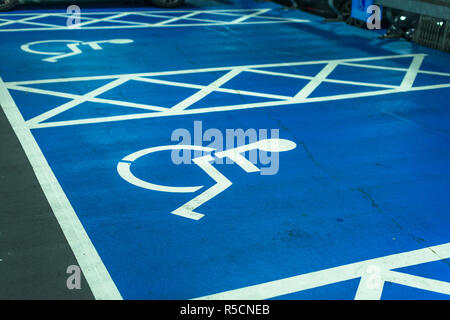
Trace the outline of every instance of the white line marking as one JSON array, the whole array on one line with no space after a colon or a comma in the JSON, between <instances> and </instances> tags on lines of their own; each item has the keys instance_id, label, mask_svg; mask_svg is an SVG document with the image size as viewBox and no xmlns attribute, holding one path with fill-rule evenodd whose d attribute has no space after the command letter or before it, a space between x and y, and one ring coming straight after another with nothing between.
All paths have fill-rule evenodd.
<instances>
[{"instance_id":1,"label":"white line marking","mask_svg":"<svg viewBox=\"0 0 450 320\"><path fill-rule=\"evenodd\" d=\"M198 21L202 22L215 23L215 24L219 22L216 20L207 19L201 18L194 18L190 17L186 18L185 16L184 20ZM147 17L151 17L162 18L171 19L174 17L172 16L166 16L158 14L139 14L140 16ZM201 11L198 13L202 13ZM150 24L152 24L151 22Z\"/></svg>"},{"instance_id":2,"label":"white line marking","mask_svg":"<svg viewBox=\"0 0 450 320\"><path fill-rule=\"evenodd\" d=\"M21 24L32 25L40 26L43 27L48 27L44 29L48 30L46 29L49 28L60 27L57 25L49 24L36 22L32 21L22 21ZM40 28L28 28L32 30L35 29L42 29ZM0 31L3 25L5 25L7 24L3 24L2 26L0 26ZM9 30L13 30L15 29L11 29Z\"/></svg>"},{"instance_id":3,"label":"white line marking","mask_svg":"<svg viewBox=\"0 0 450 320\"><path fill-rule=\"evenodd\" d=\"M263 9L259 10L257 12L251 13L247 15L242 16L232 21L231 20L231 24L237 24L249 19L250 18L258 16L267 12L271 10L269 9Z\"/></svg>"},{"instance_id":4,"label":"white line marking","mask_svg":"<svg viewBox=\"0 0 450 320\"><path fill-rule=\"evenodd\" d=\"M418 54L406 54L404 55L395 55L371 57L342 59L326 60L306 61L297 62L275 63L268 64L246 65L208 68L192 69L170 71L156 72L151 72L128 74L104 75L100 76L78 77L34 80L7 82L8 85L24 85L28 84L51 83L59 82L80 81L110 79L117 78L121 76L138 77L152 77L166 75L184 74L195 73L221 71L225 71L237 68L250 69L269 68L273 67L296 66L322 64L327 64L330 62L337 62L340 64L346 64L352 62L370 61L388 59L398 59L406 57L413 57ZM450 73L444 73L420 70L419 73L423 73L450 76ZM408 71L408 69L401 69L401 71ZM388 66L386 69L390 69Z\"/></svg>"},{"instance_id":5,"label":"white line marking","mask_svg":"<svg viewBox=\"0 0 450 320\"><path fill-rule=\"evenodd\" d=\"M136 108L140 109L158 111L164 111L169 110L166 108L142 104L106 99L98 98L95 96L104 93L101 91L106 91L128 80L125 78L120 78L83 96L52 91L32 88L17 86L8 86L9 89L41 94L56 96L66 98L73 99L73 100L28 120L27 123L31 128L41 122L46 120L70 109L80 104L88 101L92 102L109 104L124 107Z\"/></svg>"},{"instance_id":6,"label":"white line marking","mask_svg":"<svg viewBox=\"0 0 450 320\"><path fill-rule=\"evenodd\" d=\"M247 69L244 71L249 72L261 74L277 76L289 77L303 79L307 80L311 80L315 77L311 76L300 75L294 74L286 73L270 71L265 70L253 69Z\"/></svg>"},{"instance_id":7,"label":"white line marking","mask_svg":"<svg viewBox=\"0 0 450 320\"><path fill-rule=\"evenodd\" d=\"M411 88L412 88L414 82L417 76L419 70L422 64L425 57L424 55L419 55L414 57L408 70L400 86L403 90L407 90Z\"/></svg>"},{"instance_id":8,"label":"white line marking","mask_svg":"<svg viewBox=\"0 0 450 320\"><path fill-rule=\"evenodd\" d=\"M292 97L286 96L278 95L255 92L243 90L238 90L219 87L215 87L213 91L217 91L222 92L243 95L254 96L266 98L276 99L283 100L289 99ZM178 82L172 81L162 80L155 78L151 78L133 77L132 80L147 82L152 83L162 84L166 85L183 87L197 89L201 90L205 89L209 86ZM189 99L190 97L186 98Z\"/></svg>"},{"instance_id":9,"label":"white line marking","mask_svg":"<svg viewBox=\"0 0 450 320\"><path fill-rule=\"evenodd\" d=\"M333 72L338 65L338 63L336 62L330 62L303 88L295 95L296 100L297 99L306 99L327 77L329 75Z\"/></svg>"},{"instance_id":10,"label":"white line marking","mask_svg":"<svg viewBox=\"0 0 450 320\"><path fill-rule=\"evenodd\" d=\"M381 298L384 284L384 280L380 280L380 282L377 286L371 287L374 285L369 281L371 281L370 276L364 274L361 278L356 294L354 300L380 300Z\"/></svg>"},{"instance_id":11,"label":"white line marking","mask_svg":"<svg viewBox=\"0 0 450 320\"><path fill-rule=\"evenodd\" d=\"M373 69L386 70L403 72L408 71L408 68L390 67L378 66L374 65L370 65L361 63L349 62L343 62L342 65L351 66L361 68Z\"/></svg>"},{"instance_id":12,"label":"white line marking","mask_svg":"<svg viewBox=\"0 0 450 320\"><path fill-rule=\"evenodd\" d=\"M19 86L28 84L51 83L108 79L118 79L125 77L132 80L192 88L200 91L180 102L170 109L154 106L138 105L123 101L117 101L72 95L72 99L77 99L81 97L87 101L111 103L123 106L147 108L159 112L145 113L87 119L72 120L59 122L33 123L32 128L40 128L56 126L140 119L155 117L193 114L275 106L327 101L366 97L410 91L430 90L450 87L450 76L448 84L401 88L400 86L330 79L326 77L340 64L358 63L386 59L396 59L406 57L418 58L414 61L421 61L424 54L408 54L408 55L373 57L315 61L310 61L241 66L155 72L102 76L82 77L36 80L7 83L8 89L13 89L59 96L68 97L70 95L54 92L48 92ZM257 92L252 92L241 90L224 88L216 85L221 85L243 71L295 78L310 79L309 84L300 91L296 97L281 96ZM267 98L273 101L191 109L186 109L213 91L225 92L235 94L254 96ZM338 83L380 88L380 90L312 98L308 96L323 82ZM178 75L194 73L211 72L215 71L229 71L225 76L207 86L158 79L159 76L170 75ZM272 67L314 65L325 64L326 66L314 77L300 76L264 70ZM402 70L407 78L412 79L412 68L415 74L420 73L434 74L435 72L419 70L420 65L416 62L411 68Z\"/></svg>"},{"instance_id":13,"label":"white line marking","mask_svg":"<svg viewBox=\"0 0 450 320\"><path fill-rule=\"evenodd\" d=\"M426 278L399 272L393 271L388 271L383 274L383 279L386 281L411 287L434 292L450 295L450 283L448 282Z\"/></svg>"},{"instance_id":14,"label":"white line marking","mask_svg":"<svg viewBox=\"0 0 450 320\"><path fill-rule=\"evenodd\" d=\"M258 19L259 18L274 20L278 20L288 22L301 22L299 23L306 22L310 22L310 20L301 19L291 18L280 17L272 16L267 15L267 16L262 15L258 15ZM241 14L224 12L215 12L213 13L219 15L234 16L238 17L242 16ZM252 9L255 10L259 10L257 9Z\"/></svg>"},{"instance_id":15,"label":"white line marking","mask_svg":"<svg viewBox=\"0 0 450 320\"><path fill-rule=\"evenodd\" d=\"M103 11L99 12L95 11L88 12L90 11L83 12L82 18L88 15L108 15L120 13L135 14L149 13L150 14L159 14L170 13L168 14L177 13L186 13L194 11L198 11L203 13L218 12L246 12L258 10L259 9L219 9L215 10L165 10L141 11ZM38 13L1 13L0 15L1 17L14 16L26 16L35 15ZM54 15L61 15L61 13L47 13L45 14L50 16Z\"/></svg>"},{"instance_id":16,"label":"white line marking","mask_svg":"<svg viewBox=\"0 0 450 320\"><path fill-rule=\"evenodd\" d=\"M0 77L0 104L15 132L29 160L39 182L43 190L67 240L73 252L95 298L102 300L109 300L107 299L120 300L122 298L101 259L78 218L65 194L31 133L26 126L23 118Z\"/></svg>"},{"instance_id":17,"label":"white line marking","mask_svg":"<svg viewBox=\"0 0 450 320\"><path fill-rule=\"evenodd\" d=\"M354 85L373 87L384 88L398 88L398 86L382 84L362 82L356 81L338 80L326 78L321 81L323 82L336 83ZM249 72L278 76L289 77L301 79L310 80L314 79L314 77L312 76L306 76L287 73L267 71L268 70L249 69L244 70L247 72Z\"/></svg>"},{"instance_id":18,"label":"white line marking","mask_svg":"<svg viewBox=\"0 0 450 320\"><path fill-rule=\"evenodd\" d=\"M332 96L324 97L310 98L302 100L293 99L284 101L279 100L266 102L237 105L217 107L213 107L194 109L187 109L182 111L176 112L167 111L163 112L144 113L119 116L103 117L87 119L40 123L32 127L33 129L51 127L71 125L87 124L118 121L149 118L167 116L175 116L206 113L213 112L231 111L236 110L278 106L307 103L328 101L366 97L399 93L403 91L396 89L388 89L390 90L385 90ZM420 87L413 88L408 91L416 91L431 90L450 87L450 83L444 85L440 85Z\"/></svg>"},{"instance_id":19,"label":"white line marking","mask_svg":"<svg viewBox=\"0 0 450 320\"><path fill-rule=\"evenodd\" d=\"M17 20L8 20L8 22L0 24L0 28L4 26L16 23L28 23L32 22L29 20L34 20L40 18L46 17L49 15L47 14L37 14L39 15L34 15L27 18L25 18ZM54 25L47 24L45 25L52 26ZM39 24L39 23L34 22L34 23Z\"/></svg>"},{"instance_id":20,"label":"white line marking","mask_svg":"<svg viewBox=\"0 0 450 320\"><path fill-rule=\"evenodd\" d=\"M115 22L110 20L112 20L112 19L124 17L128 15L128 13L124 12L126 13L120 13L107 17L99 19L95 19L91 21L84 22L79 24L77 24L77 28L83 28L87 25L88 25L100 22Z\"/></svg>"},{"instance_id":21,"label":"white line marking","mask_svg":"<svg viewBox=\"0 0 450 320\"><path fill-rule=\"evenodd\" d=\"M127 21L115 20L112 22L116 22L126 24L134 24L139 25L146 26L149 24L147 23L141 23L133 21ZM98 18L93 18L82 15L84 16L80 16L80 20L93 21L97 21L100 19ZM69 14L52 14L52 16L56 16L65 18L69 18L72 16ZM71 28L73 28L72 26Z\"/></svg>"},{"instance_id":22,"label":"white line marking","mask_svg":"<svg viewBox=\"0 0 450 320\"><path fill-rule=\"evenodd\" d=\"M163 21L153 24L154 28L156 26L160 26L171 23L176 21L181 20L185 18L188 18L196 15L200 12L199 11L195 11L181 16L176 17Z\"/></svg>"},{"instance_id":23,"label":"white line marking","mask_svg":"<svg viewBox=\"0 0 450 320\"><path fill-rule=\"evenodd\" d=\"M12 86L7 86L8 89L34 93L40 94L44 94L54 96L65 98L78 100L80 99L91 102L102 103L120 106L127 107L142 109L146 110L161 111L159 112L170 110L167 108L156 106L134 103L115 100L99 98L95 97L90 97L79 95L65 93L28 87L18 86L10 85Z\"/></svg>"},{"instance_id":24,"label":"white line marking","mask_svg":"<svg viewBox=\"0 0 450 320\"><path fill-rule=\"evenodd\" d=\"M174 15L164 16L164 13L169 13L169 11L115 12L104 12L100 13L90 12L83 13L81 19L85 21L79 24L81 30L106 29L137 28L164 27L181 27L204 26L250 24L290 23L305 23L310 22L309 20L264 16L263 14L272 10L268 8L266 9L246 9L222 10L190 10L170 11L170 14L177 13L185 14L183 15L174 17ZM6 22L0 25L0 32L40 31L47 30L66 30L71 29L66 26L28 22L30 20L48 16L69 17L60 13L49 13L44 15L28 14L2 14L0 15ZM8 20L8 16L24 16L20 23L42 26L47 28L29 28L1 29L1 25L7 25L19 22ZM204 13L214 15L232 15L237 17L235 20L228 22L210 19L197 19L192 17L200 13ZM151 22L147 23L143 22L127 21L128 15L136 15L152 17L162 17L167 19L156 23ZM116 22L124 25L110 26L94 26L100 22ZM183 20L198 21L206 23L173 24L175 21ZM245 22L250 18L254 16L268 20L266 21ZM91 15L106 15L102 18L93 18L88 16Z\"/></svg>"},{"instance_id":25,"label":"white line marking","mask_svg":"<svg viewBox=\"0 0 450 320\"><path fill-rule=\"evenodd\" d=\"M222 85L236 76L243 71L237 68L233 69L224 75L207 86L206 86L196 93L177 104L170 109L175 111L183 110L190 106L196 102L202 99L212 92L218 89Z\"/></svg>"},{"instance_id":26,"label":"white line marking","mask_svg":"<svg viewBox=\"0 0 450 320\"><path fill-rule=\"evenodd\" d=\"M95 98L96 96L106 92L128 81L130 78L123 77L118 79L117 79L106 84L98 88L87 93L79 98L73 100L58 107L41 114L27 121L27 125L32 126L48 119L68 110L86 101L86 98Z\"/></svg>"},{"instance_id":27,"label":"white line marking","mask_svg":"<svg viewBox=\"0 0 450 320\"><path fill-rule=\"evenodd\" d=\"M327 285L362 277L367 269L368 266L375 265L381 266L384 270L390 270L446 259L450 257L450 243L440 245L416 250L350 264L282 279L242 288L223 292L197 298L193 300L255 300L268 299L292 293ZM448 288L448 283L445 284L428 281L417 281L416 277L401 277L394 278L388 273L387 281L394 281L397 283L405 284L416 287L428 288L425 290L440 291L447 292Z\"/></svg>"}]
</instances>

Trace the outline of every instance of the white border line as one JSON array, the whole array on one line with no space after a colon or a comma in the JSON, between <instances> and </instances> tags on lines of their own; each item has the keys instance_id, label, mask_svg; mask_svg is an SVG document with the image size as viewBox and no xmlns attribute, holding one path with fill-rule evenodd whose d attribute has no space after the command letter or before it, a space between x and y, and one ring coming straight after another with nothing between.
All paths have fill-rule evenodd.
<instances>
[{"instance_id":1,"label":"white border line","mask_svg":"<svg viewBox=\"0 0 450 320\"><path fill-rule=\"evenodd\" d=\"M27 156L45 195L66 238L75 256L84 275L95 298L99 300L121 300L122 298L119 292L91 241L76 214L42 152L27 126L16 105L5 86L3 81L0 76L0 104L7 117Z\"/></svg>"},{"instance_id":2,"label":"white border line","mask_svg":"<svg viewBox=\"0 0 450 320\"><path fill-rule=\"evenodd\" d=\"M438 89L450 87L450 82L445 84L412 87L414 80L419 73L440 75L450 77L450 73L445 73L419 70L425 55L421 54L342 59L321 61L309 61L273 64L210 68L129 74L67 78L35 80L4 83L7 89L36 93L68 98L73 100L25 122L30 129L127 120L169 116L174 116L245 109L288 105L358 98L407 92ZM110 79L112 84L121 84L121 79L139 81L190 88L200 90L170 108L150 105L143 105L122 101L97 98L95 92L109 90L109 86L101 87L86 95L82 96L60 92L27 87L27 85L36 84ZM403 73L402 83L396 86L390 85L331 79L327 78L338 65L350 65L362 68L374 68L370 65L364 65L364 61L401 58L403 57L413 57L412 62L408 68L392 68L388 67L384 69L398 71ZM309 80L308 84L299 91L296 96L283 96L251 91L223 88L222 85L242 72L249 72ZM45 120L86 101L105 103L121 106L151 110L153 112L70 120L43 122ZM271 101L200 108L189 108L193 104L214 91L243 95L262 97L272 99ZM209 72L214 71L227 71L226 75L207 85L200 85L156 79L154 77L158 76ZM378 90L328 96L310 97L310 94L323 82L327 82L373 87L378 88ZM269 71L267 69L273 67L311 65L318 64L326 64L316 76L306 76Z\"/></svg>"},{"instance_id":3,"label":"white border line","mask_svg":"<svg viewBox=\"0 0 450 320\"><path fill-rule=\"evenodd\" d=\"M408 54L366 57L323 60L313 60L278 63L228 66L192 69L187 69L167 71L147 72L123 74L104 75L94 76L87 76L62 78L44 79L35 80L15 81L6 82L9 85L22 85L48 83L67 82L73 81L113 79L121 76L134 77L152 77L168 75L173 75L205 72L226 71L237 68L252 69L257 69L277 67L286 67L310 65L325 64L332 62L336 62L340 64L347 65L355 64L359 63L356 67L373 68L405 72L409 71L409 67L405 68L395 68L361 64L360 62L381 60L396 59L420 56L427 56L427 54L416 53L418 54ZM436 72L435 71L419 70L418 73L421 73L437 75L450 76L450 73ZM306 76L303 78L315 78L311 76Z\"/></svg>"},{"instance_id":4,"label":"white border line","mask_svg":"<svg viewBox=\"0 0 450 320\"><path fill-rule=\"evenodd\" d=\"M192 300L260 300L273 298L292 293L354 279L361 278L361 281L354 299L364 299L373 300L380 299L383 287L382 285L385 281L450 295L450 283L446 282L429 279L392 271L394 269L447 259L450 257L450 243L444 244L363 261L323 270L282 279L210 295L197 298ZM376 268L380 273L380 288L370 288L365 285L370 268Z\"/></svg>"}]
</instances>

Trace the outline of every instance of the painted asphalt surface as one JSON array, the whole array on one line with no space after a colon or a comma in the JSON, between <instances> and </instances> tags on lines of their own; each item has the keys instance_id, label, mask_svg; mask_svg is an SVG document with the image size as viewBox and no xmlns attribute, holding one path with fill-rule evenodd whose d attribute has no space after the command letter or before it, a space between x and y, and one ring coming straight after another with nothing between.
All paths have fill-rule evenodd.
<instances>
[{"instance_id":1,"label":"painted asphalt surface","mask_svg":"<svg viewBox=\"0 0 450 320\"><path fill-rule=\"evenodd\" d=\"M0 196L2 205L0 219L1 230L0 237L1 241L0 248L0 296L0 300L65 299L93 299L93 295L83 277L80 290L67 290L66 282L69 275L66 272L68 265L76 265L77 261L46 199L17 137L2 110L0 116L0 128L1 146L2 154L0 158Z\"/></svg>"},{"instance_id":2,"label":"painted asphalt surface","mask_svg":"<svg viewBox=\"0 0 450 320\"><path fill-rule=\"evenodd\" d=\"M23 15L0 14L0 77L0 102L18 137L96 299L181 299L204 298L345 299L361 298L402 299L449 299L450 273L449 215L450 205L450 136L448 100L450 96L450 61L447 54L431 50L403 41L381 41L375 33L340 24L325 24L317 17L264 2L250 2L207 8L208 14L190 6L170 11L151 8L82 11L88 23L79 30L63 28L68 17L54 16L62 11L17 11ZM121 177L116 169L126 156L147 148L177 144L170 139L175 129L185 128L194 134L194 121L201 121L202 129L279 129L279 137L296 143L296 149L279 153L279 172L275 175L248 173L234 163L215 166L233 184L195 210L205 216L198 221L170 213L214 185L214 181L197 165L173 165L169 150L141 157L131 163L131 172L142 180L169 186L205 186L195 193L171 193L151 190L132 185Z\"/></svg>"}]
</instances>

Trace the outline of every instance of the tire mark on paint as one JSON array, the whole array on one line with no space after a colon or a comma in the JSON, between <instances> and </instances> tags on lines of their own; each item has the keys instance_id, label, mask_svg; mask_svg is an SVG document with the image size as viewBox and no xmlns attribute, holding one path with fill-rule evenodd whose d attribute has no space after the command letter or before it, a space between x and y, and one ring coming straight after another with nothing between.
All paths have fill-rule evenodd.
<instances>
[{"instance_id":1,"label":"tire mark on paint","mask_svg":"<svg viewBox=\"0 0 450 320\"><path fill-rule=\"evenodd\" d=\"M353 188L349 189L352 191L356 190L362 194L363 198L368 199L371 204L372 207L376 209L378 210L376 211L382 212L381 208L380 207L374 199L371 194L362 188L360 187L358 187L354 189Z\"/></svg>"}]
</instances>

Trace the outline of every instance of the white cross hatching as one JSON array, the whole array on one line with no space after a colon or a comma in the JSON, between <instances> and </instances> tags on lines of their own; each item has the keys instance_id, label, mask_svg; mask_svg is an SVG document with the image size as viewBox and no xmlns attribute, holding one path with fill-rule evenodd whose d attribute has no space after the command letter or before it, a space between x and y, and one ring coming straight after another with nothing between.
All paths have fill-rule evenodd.
<instances>
[{"instance_id":1,"label":"white cross hatching","mask_svg":"<svg viewBox=\"0 0 450 320\"><path fill-rule=\"evenodd\" d=\"M259 300L272 298L354 279L360 279L359 285L355 294L355 300L380 300L385 286L388 282L419 289L443 294L450 295L450 283L445 281L432 279L400 272L394 270L398 269L443 260L450 258L450 243L401 253L354 263L332 268L286 278L246 287L218 293L193 299L197 300Z\"/></svg>"},{"instance_id":2,"label":"white cross hatching","mask_svg":"<svg viewBox=\"0 0 450 320\"><path fill-rule=\"evenodd\" d=\"M47 95L70 99L69 102L43 113L27 121L28 127L32 129L61 126L118 121L167 116L195 114L254 108L271 107L307 103L359 98L406 92L438 89L450 87L450 73L420 70L425 54L402 55L331 60L298 62L198 69L99 76L52 79L11 82L5 83L7 89ZM122 85L130 80L170 86L188 88L196 90L192 95L170 107L137 103L122 100L106 99L98 96ZM291 79L299 78L309 81L305 86L298 88L298 93L293 96L278 95L263 92L224 88L227 82L239 76L242 72L247 72ZM117 116L109 116L51 122L51 118L79 105L84 102L93 102L147 110L151 111ZM329 78L333 71L340 65L362 68L369 68L398 71L403 73L403 80L397 85L359 81L338 80ZM37 88L32 85L50 83L70 83L78 81L92 81L94 80L111 80L107 84L83 95L74 94ZM269 101L226 105L226 99L223 106L216 106L196 108L193 105L213 92L220 92L244 96L265 98ZM367 87L369 91L363 92L314 97L310 95L323 83L332 83L363 86ZM204 85L164 80L160 77L168 75L186 75L207 72L225 72L225 74L209 84ZM307 76L299 74L270 71L271 68L289 66L317 65L318 64L326 65L314 76ZM414 86L414 82L418 74L424 74L448 77L448 82L441 84ZM368 64L364 63L380 60L404 58L412 58L409 68L388 67Z\"/></svg>"},{"instance_id":3,"label":"white cross hatching","mask_svg":"<svg viewBox=\"0 0 450 320\"><path fill-rule=\"evenodd\" d=\"M309 20L301 19L277 17L268 15L271 9L265 8L260 9L208 10L190 10L156 11L104 12L83 12L80 18L80 23L76 26L78 30L107 29L140 28L163 27L180 27L203 26L228 25L255 24L292 23L302 23L309 22ZM16 14L8 13L0 15L0 32L37 31L65 30L74 28L74 26L67 27L66 20L71 18L71 14L57 13L26 13ZM45 22L46 18L56 18L61 18L61 24L57 24L50 22ZM207 14L207 18L201 17L200 14ZM138 17L140 21L132 21ZM111 25L101 25L103 22ZM35 20L44 20L43 22Z\"/></svg>"}]
</instances>

